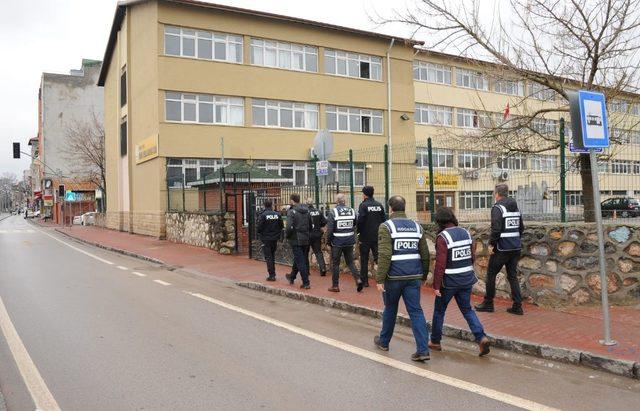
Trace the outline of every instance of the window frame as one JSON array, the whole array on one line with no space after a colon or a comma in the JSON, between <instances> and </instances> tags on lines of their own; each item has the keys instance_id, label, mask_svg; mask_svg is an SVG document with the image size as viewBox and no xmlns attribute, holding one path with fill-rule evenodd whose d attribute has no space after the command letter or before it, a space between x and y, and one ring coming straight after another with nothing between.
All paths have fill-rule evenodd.
<instances>
[{"instance_id":1,"label":"window frame","mask_svg":"<svg viewBox=\"0 0 640 411\"><path fill-rule=\"evenodd\" d=\"M419 81L436 84L452 85L453 77L453 72L452 67L444 64L433 63L421 60L413 60L413 68L414 80ZM438 81L438 75L442 73L442 81ZM421 78L424 70L425 78ZM432 73L434 79L429 79ZM447 74L448 76L448 82L447 79Z\"/></svg>"},{"instance_id":2,"label":"window frame","mask_svg":"<svg viewBox=\"0 0 640 411\"><path fill-rule=\"evenodd\" d=\"M454 113L454 107L419 103L415 103L414 122L421 125L431 125L447 127L453 127ZM448 115L449 122L432 122L430 121L432 117L438 118L440 115L443 120L446 120ZM423 121L425 113L427 117L427 122Z\"/></svg>"},{"instance_id":3,"label":"window frame","mask_svg":"<svg viewBox=\"0 0 640 411\"><path fill-rule=\"evenodd\" d=\"M217 126L224 126L243 127L245 124L245 101L244 97L215 95L199 93L188 93L165 90L165 122L171 123L188 124L199 124ZM168 102L180 102L180 120L167 119L167 108ZM200 104L212 105L212 122L204 122L200 121ZM191 104L195 104L195 120L185 120L185 100ZM226 107L227 122L217 121L217 106ZM237 124L231 122L232 117L231 113L234 108L242 115L241 121ZM180 94L180 99L170 97L169 94ZM185 98L185 95L196 97L193 99Z\"/></svg>"},{"instance_id":4,"label":"window frame","mask_svg":"<svg viewBox=\"0 0 640 411\"><path fill-rule=\"evenodd\" d=\"M362 134L367 135L384 135L384 114L382 110L368 109L353 107L338 106L332 105L325 106L326 128L333 132L342 133ZM359 118L358 124L360 125L360 130L362 130L362 126L364 123L364 118L370 118L369 123L370 132L358 131L352 130L351 116ZM332 129L330 125L329 118L331 116L335 116L335 122L336 128ZM347 129L341 129L340 125L342 117L346 117L346 123ZM375 132L375 120L379 120L380 129L379 133Z\"/></svg>"},{"instance_id":5,"label":"window frame","mask_svg":"<svg viewBox=\"0 0 640 411\"><path fill-rule=\"evenodd\" d=\"M300 130L315 131L319 130L320 112L319 104L313 103L287 101L281 100L258 99L253 98L251 103L252 117L252 127L259 127L285 129ZM282 111L291 111L291 127L282 125ZM256 124L255 110L263 108L264 118L264 124ZM269 110L277 110L277 125L269 125ZM315 128L307 127L307 119L309 114L315 114ZM301 113L305 124L303 127L296 126L296 113ZM264 102L261 106L260 102Z\"/></svg>"},{"instance_id":6,"label":"window frame","mask_svg":"<svg viewBox=\"0 0 640 411\"><path fill-rule=\"evenodd\" d=\"M472 89L490 92L490 87L489 80L486 74L478 71L456 67L456 81L455 85L459 87ZM468 85L465 85L464 78L468 78ZM478 83L481 83L482 87L478 87Z\"/></svg>"},{"instance_id":7,"label":"window frame","mask_svg":"<svg viewBox=\"0 0 640 411\"><path fill-rule=\"evenodd\" d=\"M163 51L164 56L188 58L200 60L222 62L237 64L243 64L244 56L244 37L240 34L218 32L170 25L164 24ZM200 39L211 40L211 58L199 57ZM167 35L179 38L179 54L172 54L167 52ZM183 49L183 38L194 39L194 55L185 55ZM216 43L224 43L225 47L225 58L216 58ZM228 57L232 54L236 54L237 59L233 60ZM172 29L179 30L179 33L172 33L167 31ZM205 35L209 35L208 39ZM185 34L185 31L190 33ZM233 53L230 52L234 49Z\"/></svg>"},{"instance_id":8,"label":"window frame","mask_svg":"<svg viewBox=\"0 0 640 411\"><path fill-rule=\"evenodd\" d=\"M311 73L318 73L319 69L319 50L317 46L288 42L257 37L251 37L249 45L250 57L250 65L256 66ZM266 63L266 49L275 49L275 65L270 65ZM290 67L282 67L280 63L280 54L288 52L290 57L289 62ZM294 53L302 53L302 69L294 68ZM315 70L307 69L307 56L315 56ZM262 63L258 63L254 61L254 50L260 48L261 52ZM275 47L267 47L267 43L275 43ZM299 47L302 50L294 50Z\"/></svg>"},{"instance_id":9,"label":"window frame","mask_svg":"<svg viewBox=\"0 0 640 411\"><path fill-rule=\"evenodd\" d=\"M329 48L324 48L324 74L341 77L345 77L366 80L383 82L383 59L379 56L364 54ZM362 77L362 63L367 63L369 68L369 77ZM357 64L357 75L350 75L349 71L351 67L351 62ZM344 62L345 74L339 73L340 62ZM333 60L332 71L327 70L329 61ZM373 78L373 73L377 73L377 78ZM379 69L373 70L374 66Z\"/></svg>"}]
</instances>

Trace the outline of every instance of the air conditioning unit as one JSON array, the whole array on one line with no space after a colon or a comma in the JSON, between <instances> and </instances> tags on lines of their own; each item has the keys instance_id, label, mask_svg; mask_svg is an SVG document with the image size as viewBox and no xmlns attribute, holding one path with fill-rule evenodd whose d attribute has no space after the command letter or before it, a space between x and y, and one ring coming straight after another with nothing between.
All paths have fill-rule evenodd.
<instances>
[{"instance_id":1,"label":"air conditioning unit","mask_svg":"<svg viewBox=\"0 0 640 411\"><path fill-rule=\"evenodd\" d=\"M507 181L509 179L509 175L508 171L502 171L499 178L502 181Z\"/></svg>"},{"instance_id":2,"label":"air conditioning unit","mask_svg":"<svg viewBox=\"0 0 640 411\"><path fill-rule=\"evenodd\" d=\"M480 172L477 170L471 170L473 171L468 171L463 174L463 177L467 179L479 179L480 177Z\"/></svg>"},{"instance_id":3,"label":"air conditioning unit","mask_svg":"<svg viewBox=\"0 0 640 411\"><path fill-rule=\"evenodd\" d=\"M501 174L502 174L503 170L495 167L492 170L492 174L493 178L497 179L500 178Z\"/></svg>"}]
</instances>

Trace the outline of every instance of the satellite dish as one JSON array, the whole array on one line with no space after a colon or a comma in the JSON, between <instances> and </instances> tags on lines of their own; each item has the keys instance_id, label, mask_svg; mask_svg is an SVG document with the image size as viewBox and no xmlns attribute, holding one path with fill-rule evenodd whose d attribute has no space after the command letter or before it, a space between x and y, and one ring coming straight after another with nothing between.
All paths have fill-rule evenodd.
<instances>
[{"instance_id":1,"label":"satellite dish","mask_svg":"<svg viewBox=\"0 0 640 411\"><path fill-rule=\"evenodd\" d=\"M331 155L333 151L333 136L329 130L325 129L319 130L314 139L314 144L313 148L315 155L317 155L319 160L327 160Z\"/></svg>"}]
</instances>

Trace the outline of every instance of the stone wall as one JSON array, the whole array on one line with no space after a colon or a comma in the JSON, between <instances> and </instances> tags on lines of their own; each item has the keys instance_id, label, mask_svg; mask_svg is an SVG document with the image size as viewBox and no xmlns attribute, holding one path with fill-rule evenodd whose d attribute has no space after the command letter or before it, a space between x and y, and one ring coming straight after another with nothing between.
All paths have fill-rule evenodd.
<instances>
[{"instance_id":1,"label":"stone wall","mask_svg":"<svg viewBox=\"0 0 640 411\"><path fill-rule=\"evenodd\" d=\"M236 252L236 240L235 213L229 213L221 214L189 213L177 212L175 213L166 213L166 239L173 242L187 244L211 249L217 251L221 254L231 254Z\"/></svg>"}]
</instances>

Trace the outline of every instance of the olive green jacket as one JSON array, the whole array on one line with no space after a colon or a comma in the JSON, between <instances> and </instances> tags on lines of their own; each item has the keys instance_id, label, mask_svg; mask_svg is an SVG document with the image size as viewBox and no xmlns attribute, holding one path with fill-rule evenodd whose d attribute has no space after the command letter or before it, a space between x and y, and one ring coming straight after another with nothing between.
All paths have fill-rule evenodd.
<instances>
[{"instance_id":1,"label":"olive green jacket","mask_svg":"<svg viewBox=\"0 0 640 411\"><path fill-rule=\"evenodd\" d=\"M387 280L392 280L388 275L391 263L393 245L391 236L385 224L381 224L378 230L378 269L375 277L377 284L382 284ZM409 279L419 279L425 282L429 271L430 257L426 234L423 235L419 242L419 251L421 258L423 269L423 274ZM396 212L391 214L390 219L404 218L408 218L404 212ZM403 277L402 280L407 280L407 277Z\"/></svg>"}]
</instances>

